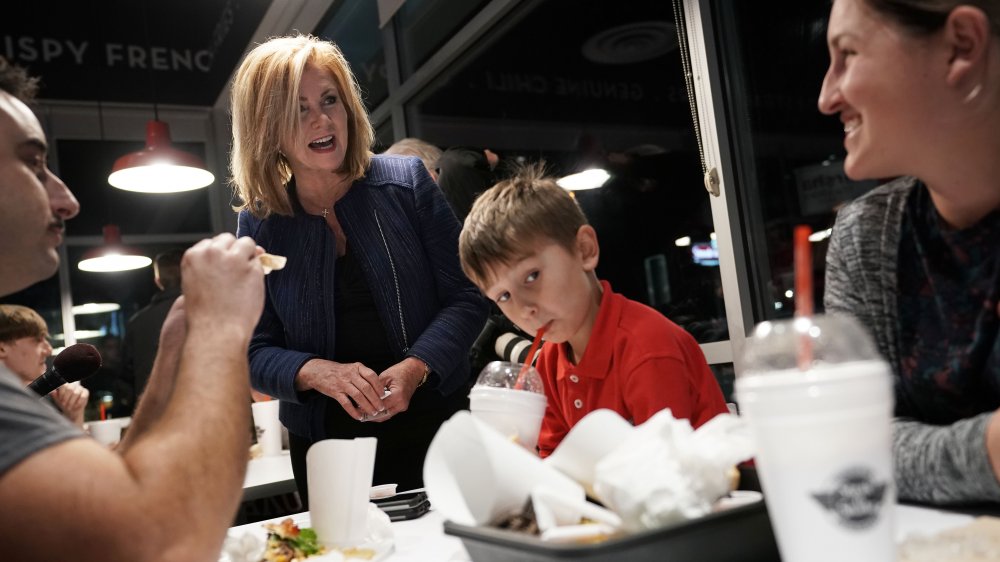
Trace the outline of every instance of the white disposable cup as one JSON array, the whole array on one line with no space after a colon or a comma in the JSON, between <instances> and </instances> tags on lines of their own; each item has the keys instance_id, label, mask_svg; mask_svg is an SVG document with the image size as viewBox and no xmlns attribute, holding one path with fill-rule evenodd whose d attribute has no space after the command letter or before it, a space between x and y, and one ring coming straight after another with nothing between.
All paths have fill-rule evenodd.
<instances>
[{"instance_id":1,"label":"white disposable cup","mask_svg":"<svg viewBox=\"0 0 1000 562\"><path fill-rule=\"evenodd\" d=\"M306 463L311 526L315 529L319 541L324 545L340 548L355 547L364 543L368 536L368 508L377 443L376 438L357 438L352 440L329 439L320 441L312 445L306 453Z\"/></svg>"},{"instance_id":2,"label":"white disposable cup","mask_svg":"<svg viewBox=\"0 0 1000 562\"><path fill-rule=\"evenodd\" d=\"M547 401L545 395L523 390L481 386L474 386L470 393L470 410L475 417L490 425L502 435L519 444L530 451L535 452Z\"/></svg>"},{"instance_id":3,"label":"white disposable cup","mask_svg":"<svg viewBox=\"0 0 1000 562\"><path fill-rule=\"evenodd\" d=\"M756 465L782 559L788 562L816 562L854 560L889 561L896 560L893 517L895 502L891 448L892 385L888 365L877 359L816 366L804 372L794 369L737 377L735 387L741 413L748 423L757 447Z\"/></svg>"},{"instance_id":4,"label":"white disposable cup","mask_svg":"<svg viewBox=\"0 0 1000 562\"><path fill-rule=\"evenodd\" d=\"M91 436L102 445L109 446L119 442L121 438L122 428L122 420L118 419L110 419L106 420L100 420L88 422L88 428Z\"/></svg>"},{"instance_id":5,"label":"white disposable cup","mask_svg":"<svg viewBox=\"0 0 1000 562\"><path fill-rule=\"evenodd\" d=\"M279 419L279 400L274 400L252 403L252 412L256 435L264 456L278 455L282 448L282 440L281 425Z\"/></svg>"},{"instance_id":6,"label":"white disposable cup","mask_svg":"<svg viewBox=\"0 0 1000 562\"><path fill-rule=\"evenodd\" d=\"M449 520L466 525L485 525L498 518L522 509L534 489L538 488L563 499L562 506L578 505L586 499L583 487L555 469L547 465L536 455L513 443L490 426L465 411L459 411L443 424L432 441L425 460L423 474L425 487L432 505ZM566 507L555 507L553 517L558 524L578 523L580 515L579 510Z\"/></svg>"}]
</instances>

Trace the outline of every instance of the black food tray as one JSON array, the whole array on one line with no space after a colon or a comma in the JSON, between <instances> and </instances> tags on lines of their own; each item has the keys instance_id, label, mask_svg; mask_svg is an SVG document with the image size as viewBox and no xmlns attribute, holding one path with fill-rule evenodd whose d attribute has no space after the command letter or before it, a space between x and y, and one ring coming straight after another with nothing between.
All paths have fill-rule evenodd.
<instances>
[{"instance_id":1,"label":"black food tray","mask_svg":"<svg viewBox=\"0 0 1000 562\"><path fill-rule=\"evenodd\" d=\"M535 536L489 527L466 526L447 521L443 524L445 533L460 538L473 562L545 562L558 560L644 562L681 561L716 562L779 562L780 558L767 513L765 504L763 500L753 504L741 506L710 514L698 519L588 545L545 543ZM756 476L751 470L744 472L740 488L750 488L748 480Z\"/></svg>"}]
</instances>

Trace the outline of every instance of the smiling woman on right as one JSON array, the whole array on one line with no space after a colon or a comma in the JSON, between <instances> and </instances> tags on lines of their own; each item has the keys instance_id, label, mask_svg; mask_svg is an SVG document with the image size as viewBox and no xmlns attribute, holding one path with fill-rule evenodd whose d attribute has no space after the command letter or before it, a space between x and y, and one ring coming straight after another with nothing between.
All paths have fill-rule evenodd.
<instances>
[{"instance_id":1,"label":"smiling woman on right","mask_svg":"<svg viewBox=\"0 0 1000 562\"><path fill-rule=\"evenodd\" d=\"M827 35L831 60L818 101L822 113L839 116L844 125L845 173L853 179L896 178L846 206L838 215L827 257L825 306L828 312L853 314L872 330L881 352L893 367L896 399L894 454L899 498L942 504L1000 501L1000 358L1000 32L1000 1L996 0L834 0Z\"/></svg>"}]
</instances>

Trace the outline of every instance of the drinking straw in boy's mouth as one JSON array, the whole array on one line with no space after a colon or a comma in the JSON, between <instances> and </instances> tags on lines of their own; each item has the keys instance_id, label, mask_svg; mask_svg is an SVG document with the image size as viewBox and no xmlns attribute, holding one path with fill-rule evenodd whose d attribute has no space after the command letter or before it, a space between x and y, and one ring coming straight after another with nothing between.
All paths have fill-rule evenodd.
<instances>
[{"instance_id":1,"label":"drinking straw in boy's mouth","mask_svg":"<svg viewBox=\"0 0 1000 562\"><path fill-rule=\"evenodd\" d=\"M795 316L810 318L813 314L813 286L811 244L809 237L812 232L810 227L806 225L798 225L794 231L794 249L795 307ZM802 334L800 338L797 353L797 363L800 370L808 370L812 362L812 343L807 334Z\"/></svg>"},{"instance_id":2,"label":"drinking straw in boy's mouth","mask_svg":"<svg viewBox=\"0 0 1000 562\"><path fill-rule=\"evenodd\" d=\"M524 378L534 359L534 357L537 351L547 327L547 325L542 325L538 330L526 357L525 362L522 367L515 382L514 389L521 390L524 384Z\"/></svg>"}]
</instances>

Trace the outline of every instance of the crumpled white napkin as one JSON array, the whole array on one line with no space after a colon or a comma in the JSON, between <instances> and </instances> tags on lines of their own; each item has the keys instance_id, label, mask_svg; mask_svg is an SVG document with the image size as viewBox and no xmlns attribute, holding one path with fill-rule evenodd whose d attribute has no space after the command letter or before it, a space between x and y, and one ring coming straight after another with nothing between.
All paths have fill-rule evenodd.
<instances>
[{"instance_id":1,"label":"crumpled white napkin","mask_svg":"<svg viewBox=\"0 0 1000 562\"><path fill-rule=\"evenodd\" d=\"M619 515L626 530L634 532L702 516L712 511L712 503L729 492L730 472L733 466L753 456L754 448L745 423L737 417L729 414L720 414L696 430L692 429L689 420L676 420L667 408L633 430L627 439L613 451L602 458L595 467L595 492L604 505Z\"/></svg>"}]
</instances>

